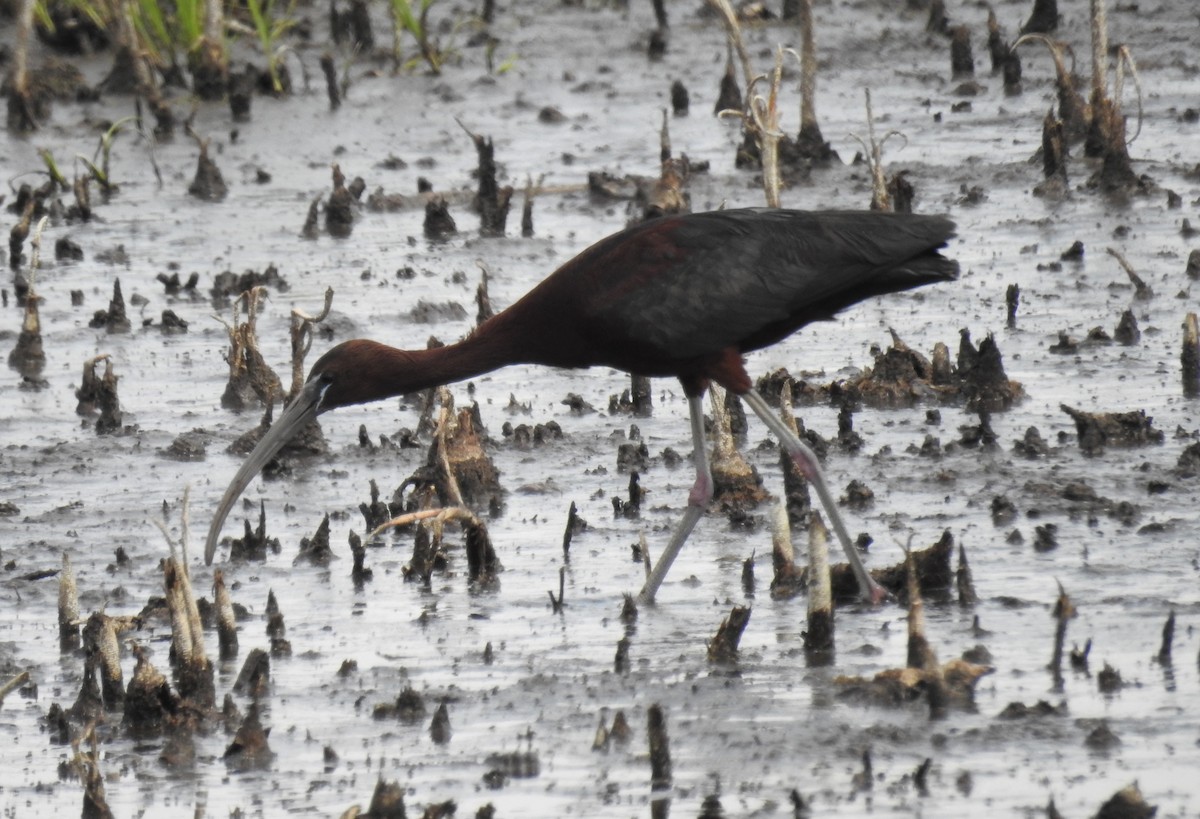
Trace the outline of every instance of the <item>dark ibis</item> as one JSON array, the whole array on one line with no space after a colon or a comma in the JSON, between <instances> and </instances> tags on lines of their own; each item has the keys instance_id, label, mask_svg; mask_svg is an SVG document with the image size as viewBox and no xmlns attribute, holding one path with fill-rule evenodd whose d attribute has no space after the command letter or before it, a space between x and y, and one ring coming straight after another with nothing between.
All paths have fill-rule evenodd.
<instances>
[{"instance_id":1,"label":"dark ibis","mask_svg":"<svg viewBox=\"0 0 1200 819\"><path fill-rule=\"evenodd\" d=\"M239 469L220 502L206 539L205 561L211 564L224 519L248 484L291 438L321 413L467 379L513 364L537 364L568 368L606 366L646 376L673 376L680 381L689 405L696 477L683 518L646 581L640 598L652 601L665 575L714 494L703 423L702 397L712 381L741 397L779 439L813 485L856 576L863 598L877 603L887 595L868 573L849 537L814 453L775 416L746 373L743 355L778 342L811 322L830 319L838 312L865 299L956 278L959 264L939 252L955 234L954 222L940 216L854 211L806 211L754 208L670 216L632 226L594 244L554 272L513 305L481 324L462 341L435 349L403 350L361 338L340 343L319 357L302 388Z\"/></svg>"}]
</instances>

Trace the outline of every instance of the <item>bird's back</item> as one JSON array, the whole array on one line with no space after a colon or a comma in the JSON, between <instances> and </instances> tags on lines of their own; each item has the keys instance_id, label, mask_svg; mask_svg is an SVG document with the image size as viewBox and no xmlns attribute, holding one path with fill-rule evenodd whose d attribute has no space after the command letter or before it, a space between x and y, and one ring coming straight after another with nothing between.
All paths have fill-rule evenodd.
<instances>
[{"instance_id":1,"label":"bird's back","mask_svg":"<svg viewBox=\"0 0 1200 819\"><path fill-rule=\"evenodd\" d=\"M864 299L956 277L959 265L938 252L954 234L954 222L939 216L848 211L813 212L765 209L743 209L666 217L642 224L600 241L555 272L511 309L517 313L537 312L545 323L546 343L525 359L562 366L606 365L649 375L679 375L695 362L732 349L743 353L772 344L812 321L823 320Z\"/></svg>"}]
</instances>

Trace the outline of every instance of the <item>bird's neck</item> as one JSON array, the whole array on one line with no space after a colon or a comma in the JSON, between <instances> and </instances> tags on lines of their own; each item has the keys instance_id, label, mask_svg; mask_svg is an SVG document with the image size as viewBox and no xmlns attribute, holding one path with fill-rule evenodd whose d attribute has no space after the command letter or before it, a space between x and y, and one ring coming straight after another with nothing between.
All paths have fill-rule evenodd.
<instances>
[{"instance_id":1,"label":"bird's neck","mask_svg":"<svg viewBox=\"0 0 1200 819\"><path fill-rule=\"evenodd\" d=\"M494 322L489 322L461 341L444 346L421 350L405 350L379 345L370 357L367 369L374 369L376 377L362 380L376 386L375 394L362 397L361 401L376 400L467 380L522 360L511 338L498 326L493 327Z\"/></svg>"},{"instance_id":2,"label":"bird's neck","mask_svg":"<svg viewBox=\"0 0 1200 819\"><path fill-rule=\"evenodd\" d=\"M492 371L513 362L503 352L499 345L489 344L487 340L471 336L461 341L440 347L406 352L408 358L411 378L419 382L417 389L441 386L466 380Z\"/></svg>"}]
</instances>

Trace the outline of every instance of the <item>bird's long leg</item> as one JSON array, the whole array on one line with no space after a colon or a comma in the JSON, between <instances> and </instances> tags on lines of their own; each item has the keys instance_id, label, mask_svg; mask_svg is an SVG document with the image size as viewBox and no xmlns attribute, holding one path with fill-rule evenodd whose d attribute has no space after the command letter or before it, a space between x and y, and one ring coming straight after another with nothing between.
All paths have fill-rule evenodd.
<instances>
[{"instance_id":1,"label":"bird's long leg","mask_svg":"<svg viewBox=\"0 0 1200 819\"><path fill-rule=\"evenodd\" d=\"M815 489L856 577L863 598L877 604L887 598L887 592L869 574L851 541L844 523L838 511L814 452L795 435L775 414L759 393L752 389L740 396L762 420L777 437Z\"/></svg>"},{"instance_id":2,"label":"bird's long leg","mask_svg":"<svg viewBox=\"0 0 1200 819\"><path fill-rule=\"evenodd\" d=\"M689 396L688 400L693 442L693 459L696 471L696 480L689 494L687 508L660 558L647 578L639 597L640 602L648 603L653 602L658 589L694 527L707 509L714 493L714 489L704 428L702 396Z\"/></svg>"}]
</instances>

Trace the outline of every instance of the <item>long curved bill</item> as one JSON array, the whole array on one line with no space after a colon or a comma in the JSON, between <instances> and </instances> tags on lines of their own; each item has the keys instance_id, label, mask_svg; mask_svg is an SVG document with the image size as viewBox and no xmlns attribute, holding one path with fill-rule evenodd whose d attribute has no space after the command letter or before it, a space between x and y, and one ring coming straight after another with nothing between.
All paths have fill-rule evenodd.
<instances>
[{"instance_id":1,"label":"long curved bill","mask_svg":"<svg viewBox=\"0 0 1200 819\"><path fill-rule=\"evenodd\" d=\"M316 418L320 410L321 400L328 385L315 377L307 383L293 401L286 407L272 426L259 442L235 475L220 502L208 532L205 548L205 564L212 564L221 529L232 507L250 483L287 443L301 430Z\"/></svg>"}]
</instances>

